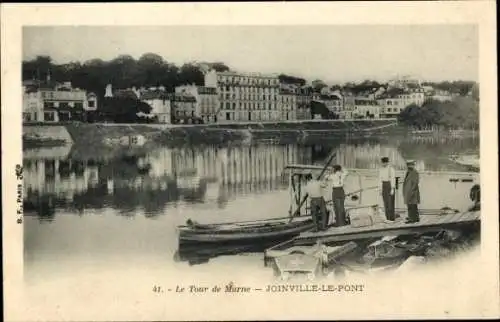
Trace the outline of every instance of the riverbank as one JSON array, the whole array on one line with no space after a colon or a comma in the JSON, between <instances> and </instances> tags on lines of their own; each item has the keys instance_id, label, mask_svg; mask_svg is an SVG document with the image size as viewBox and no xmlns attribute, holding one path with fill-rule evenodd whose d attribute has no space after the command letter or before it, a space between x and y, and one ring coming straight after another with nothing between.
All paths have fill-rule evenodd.
<instances>
[{"instance_id":1,"label":"riverbank","mask_svg":"<svg viewBox=\"0 0 500 322\"><path fill-rule=\"evenodd\" d=\"M228 123L218 124L190 125L150 124L94 124L76 122L51 124L24 124L23 129L23 135L33 140L43 141L51 140L68 143L91 145L104 145L111 140L134 136L143 136L147 142L165 143L176 142L190 143L195 142L222 143L232 141L259 139L298 139L320 135L369 135L385 133L389 130L393 130L397 125L396 120L388 119L378 120L308 120L303 121L275 122Z\"/></svg>"},{"instance_id":2,"label":"riverbank","mask_svg":"<svg viewBox=\"0 0 500 322\"><path fill-rule=\"evenodd\" d=\"M144 137L144 144L176 144L180 143L191 144L202 143L217 144L245 142L265 140L276 142L302 142L343 137L354 138L363 138L377 136L436 136L451 135L455 133L418 133L411 131L406 127L400 125L393 119L379 119L377 120L312 120L276 122L223 123L219 124L189 125L153 124L117 124L83 123L74 122L51 124L24 124L23 129L23 142L25 148L44 146L54 146L68 144L83 145L96 147L114 145L124 145L122 138L139 137Z\"/></svg>"}]
</instances>

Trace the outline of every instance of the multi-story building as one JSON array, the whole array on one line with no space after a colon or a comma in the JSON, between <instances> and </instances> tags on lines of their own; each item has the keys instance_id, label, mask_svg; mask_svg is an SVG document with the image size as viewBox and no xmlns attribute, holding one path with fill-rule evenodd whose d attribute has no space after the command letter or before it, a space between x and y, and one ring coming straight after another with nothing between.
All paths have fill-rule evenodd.
<instances>
[{"instance_id":1,"label":"multi-story building","mask_svg":"<svg viewBox=\"0 0 500 322\"><path fill-rule=\"evenodd\" d=\"M344 109L344 102L343 98L340 94L336 93L331 93L323 91L323 93L314 92L312 95L312 100L321 103L325 105L328 110L329 111L335 115L339 116L339 118L341 113Z\"/></svg>"},{"instance_id":2,"label":"multi-story building","mask_svg":"<svg viewBox=\"0 0 500 322\"><path fill-rule=\"evenodd\" d=\"M402 92L396 94L386 93L386 95L382 95L377 101L380 106L381 110L381 117L389 118L387 117L396 117L403 110L408 106L414 104L418 106L422 106L425 100L425 96L424 89L418 87L418 89L402 91Z\"/></svg>"},{"instance_id":3,"label":"multi-story building","mask_svg":"<svg viewBox=\"0 0 500 322\"><path fill-rule=\"evenodd\" d=\"M205 72L205 86L217 88L220 107L219 111L218 122L245 121L266 121L272 119L273 111L278 111L279 85L279 80L277 76L273 75L269 75L242 73L238 73L229 71L225 72L218 72L214 70Z\"/></svg>"},{"instance_id":4,"label":"multi-story building","mask_svg":"<svg viewBox=\"0 0 500 322\"><path fill-rule=\"evenodd\" d=\"M216 123L218 119L219 107L219 97L217 94L217 87L210 87L191 85L183 85L175 88L175 92L179 94L187 94L195 97L196 101L196 105L195 116L200 117L204 123Z\"/></svg>"},{"instance_id":5,"label":"multi-story building","mask_svg":"<svg viewBox=\"0 0 500 322\"><path fill-rule=\"evenodd\" d=\"M163 91L157 90L150 91L144 92L141 96L141 101L142 101L150 105L152 109L149 113L156 116L159 123L167 123L167 124L172 122L172 114L171 95L170 95Z\"/></svg>"},{"instance_id":6,"label":"multi-story building","mask_svg":"<svg viewBox=\"0 0 500 322\"><path fill-rule=\"evenodd\" d=\"M297 119L301 120L306 119L310 119L312 118L311 111L312 89L312 87L308 86L302 86L297 89Z\"/></svg>"},{"instance_id":7,"label":"multi-story building","mask_svg":"<svg viewBox=\"0 0 500 322\"><path fill-rule=\"evenodd\" d=\"M296 89L290 86L286 87L282 86L279 91L278 102L278 111L272 111L271 118L273 120L279 120L284 121L293 120L297 119L297 106L298 106Z\"/></svg>"},{"instance_id":8,"label":"multi-story building","mask_svg":"<svg viewBox=\"0 0 500 322\"><path fill-rule=\"evenodd\" d=\"M346 91L343 95L343 108L338 114L340 119L351 119L353 118L353 114L356 106L355 101L355 96L351 93Z\"/></svg>"},{"instance_id":9,"label":"multi-story building","mask_svg":"<svg viewBox=\"0 0 500 322\"><path fill-rule=\"evenodd\" d=\"M89 98L86 91L76 88L72 88L71 82L56 83L49 80L46 82L38 82L37 84L24 87L23 102L23 121L53 122L64 121L81 118L84 112L96 108L97 100L95 94L90 95L91 104L89 107Z\"/></svg>"},{"instance_id":10,"label":"multi-story building","mask_svg":"<svg viewBox=\"0 0 500 322\"><path fill-rule=\"evenodd\" d=\"M406 75L406 76L397 77L389 81L388 83L390 87L398 87L402 88L413 87L421 87L421 81L417 78Z\"/></svg>"},{"instance_id":11,"label":"multi-story building","mask_svg":"<svg viewBox=\"0 0 500 322\"><path fill-rule=\"evenodd\" d=\"M428 96L427 100L436 100L442 102L452 101L454 96L453 95L453 94L447 91L443 90L433 90L430 94L432 95Z\"/></svg>"},{"instance_id":12,"label":"multi-story building","mask_svg":"<svg viewBox=\"0 0 500 322\"><path fill-rule=\"evenodd\" d=\"M197 117L196 112L197 102L195 97L189 94L185 93L179 94L181 93L169 93L169 99L171 102L171 107L172 119L176 122L183 120L183 121L190 122L194 121L193 119Z\"/></svg>"},{"instance_id":13,"label":"multi-story building","mask_svg":"<svg viewBox=\"0 0 500 322\"><path fill-rule=\"evenodd\" d=\"M380 118L380 106L376 100L366 98L356 97L354 101L354 105L353 116L355 118L362 118L366 119L371 118Z\"/></svg>"}]
</instances>

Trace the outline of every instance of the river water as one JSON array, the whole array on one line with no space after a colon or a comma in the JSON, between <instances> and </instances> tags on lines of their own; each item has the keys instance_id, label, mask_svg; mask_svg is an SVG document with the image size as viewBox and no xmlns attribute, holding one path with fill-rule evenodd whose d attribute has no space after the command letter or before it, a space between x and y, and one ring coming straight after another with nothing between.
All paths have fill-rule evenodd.
<instances>
[{"instance_id":1,"label":"river water","mask_svg":"<svg viewBox=\"0 0 500 322\"><path fill-rule=\"evenodd\" d=\"M171 278L177 281L195 278L202 280L218 274L227 275L236 274L264 278L271 277L271 269L263 267L262 252L216 257L197 265L184 261L174 260L177 249L176 227L190 218L201 223L238 221L287 216L290 198L286 175L282 175L285 165L293 163L322 165L332 152L337 153L334 162L353 169L377 169L381 156L388 156L397 169L404 170L406 160L414 159L421 174L422 209L434 209L447 206L461 210L470 205L469 188L478 181L450 181L458 174L439 174L438 171L465 172L469 170L448 160L449 154L478 152L478 141L474 139L392 138L391 139L335 140L304 144L274 144L258 141L247 145L219 146L210 145L159 147L138 151L122 151L118 154L100 155L87 155L84 147L57 147L24 151L24 185L25 211L24 234L24 279L31 285L73 276L93 276L107 272L116 276L122 273L132 279L147 276ZM370 187L376 184L376 176L351 172L346 185L347 192ZM365 190L357 201L347 201L348 205L381 203L376 190ZM396 208L403 207L401 193L397 193ZM130 275L132 271L142 276Z\"/></svg>"}]
</instances>

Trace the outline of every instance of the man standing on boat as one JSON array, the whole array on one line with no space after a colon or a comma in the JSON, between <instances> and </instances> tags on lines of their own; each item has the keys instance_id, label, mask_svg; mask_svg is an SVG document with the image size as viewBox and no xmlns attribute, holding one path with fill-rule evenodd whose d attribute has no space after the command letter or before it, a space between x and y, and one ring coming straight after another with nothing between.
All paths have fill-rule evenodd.
<instances>
[{"instance_id":1,"label":"man standing on boat","mask_svg":"<svg viewBox=\"0 0 500 322\"><path fill-rule=\"evenodd\" d=\"M325 230L328 222L326 204L323 195L324 182L317 180L313 179L312 174L308 174L305 176L306 182L305 191L309 197L310 203L310 210L313 221L315 225L315 231Z\"/></svg>"},{"instance_id":2,"label":"man standing on boat","mask_svg":"<svg viewBox=\"0 0 500 322\"><path fill-rule=\"evenodd\" d=\"M396 175L395 170L389 163L389 158L384 156L381 160L382 165L379 171L379 188L382 196L384 207L386 219L390 221L395 221L395 197L396 179Z\"/></svg>"},{"instance_id":3,"label":"man standing on boat","mask_svg":"<svg viewBox=\"0 0 500 322\"><path fill-rule=\"evenodd\" d=\"M330 181L332 185L332 198L333 206L335 214L335 226L344 226L348 224L346 218L345 205L344 207L345 199L345 194L344 187L345 179L348 173L345 169L344 171L340 165L333 165L333 171L326 178L326 180Z\"/></svg>"},{"instance_id":4,"label":"man standing on boat","mask_svg":"<svg viewBox=\"0 0 500 322\"><path fill-rule=\"evenodd\" d=\"M408 217L405 223L412 223L419 222L419 217L418 204L420 203L419 182L419 174L415 168L415 162L411 160L407 160L407 170L403 184L403 193L404 201L407 206L408 212Z\"/></svg>"}]
</instances>

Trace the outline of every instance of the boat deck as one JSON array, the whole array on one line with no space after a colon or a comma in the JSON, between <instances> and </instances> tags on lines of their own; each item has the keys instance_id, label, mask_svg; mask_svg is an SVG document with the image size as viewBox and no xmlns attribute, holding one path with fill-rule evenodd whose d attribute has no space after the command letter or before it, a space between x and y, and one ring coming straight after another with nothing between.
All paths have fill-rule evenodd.
<instances>
[{"instance_id":1,"label":"boat deck","mask_svg":"<svg viewBox=\"0 0 500 322\"><path fill-rule=\"evenodd\" d=\"M446 228L452 228L480 222L480 211L469 211L451 214L429 215L421 215L419 223L406 224L403 218L393 223L388 223L384 222L375 224L371 226L359 227L346 226L340 227L329 227L326 231L316 232L304 232L295 238L295 244L302 244L304 245L314 243L318 241L329 243L330 242L353 241L370 238L380 238L386 236L392 236L410 234L415 234L434 231L439 231Z\"/></svg>"}]
</instances>

